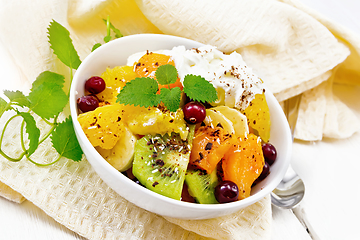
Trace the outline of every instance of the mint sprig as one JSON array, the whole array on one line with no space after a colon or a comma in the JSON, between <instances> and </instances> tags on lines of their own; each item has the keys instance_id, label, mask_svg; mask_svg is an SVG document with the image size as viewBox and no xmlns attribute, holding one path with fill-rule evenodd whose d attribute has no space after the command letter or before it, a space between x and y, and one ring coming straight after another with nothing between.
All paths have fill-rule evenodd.
<instances>
[{"instance_id":1,"label":"mint sprig","mask_svg":"<svg viewBox=\"0 0 360 240\"><path fill-rule=\"evenodd\" d=\"M110 21L110 17L108 15L107 19L103 19L103 20L106 25L107 34L103 39L105 43L108 43L112 38L111 33L111 29L115 34L115 38L119 38L123 37L123 34L121 34L120 30L115 27ZM91 51L93 51L102 45L101 43L98 43L94 44Z\"/></svg>"},{"instance_id":2,"label":"mint sprig","mask_svg":"<svg viewBox=\"0 0 360 240\"><path fill-rule=\"evenodd\" d=\"M81 161L83 154L82 150L76 138L71 117L66 118L64 121L59 121L60 114L68 104L68 94L64 90L65 77L57 73L49 71L44 71L36 78L31 87L30 92L27 96L20 91L13 91L5 90L4 93L7 99L0 98L0 117L4 117L5 111L14 111L13 115L7 119L0 134L0 155L11 161L16 162L22 160L24 157L34 164L41 166L47 166L55 163L63 157L76 161ZM73 69L77 69L81 63L79 56L71 40L69 31L59 23L54 20L49 24L48 31L48 36L50 47L61 62L70 68L71 75L70 80L72 79L72 73ZM15 118L22 118L20 129L20 144L23 151L17 157L12 157L6 151L2 145L6 130ZM48 163L38 163L31 157L49 136L53 147L59 154L57 158ZM44 122L50 126L48 131L42 132L38 127L35 118L36 116L41 118ZM116 36L120 36L115 27L110 23L108 17L108 28L116 32Z\"/></svg>"},{"instance_id":3,"label":"mint sprig","mask_svg":"<svg viewBox=\"0 0 360 240\"><path fill-rule=\"evenodd\" d=\"M19 161L25 156L31 162L37 165L42 166L53 164L63 157L76 161L80 161L82 156L82 151L76 138L72 124L71 118L61 122L58 121L58 117L68 102L68 98L63 89L64 85L64 76L49 71L45 71L39 75L33 83L28 96L19 91L4 91L4 95L8 98L8 102L0 97L0 117L5 111L14 110L15 114L7 120L1 133L0 146L0 154L9 160L15 162ZM20 144L23 151L20 155L14 158L5 152L1 145L7 128L12 121L19 116L23 119L20 129L21 140ZM60 154L55 161L46 164L38 163L30 157L48 137L51 137L54 149ZM35 115L43 119L50 126L50 130L42 134L35 121ZM24 128L29 142L28 146L24 143L26 142ZM65 140L59 140L60 138Z\"/></svg>"},{"instance_id":4,"label":"mint sprig","mask_svg":"<svg viewBox=\"0 0 360 240\"><path fill-rule=\"evenodd\" d=\"M127 83L121 90L117 97L117 102L122 103L120 104L148 107L157 106L161 101L171 112L175 112L180 106L181 93L183 92L191 99L205 103L206 102L214 102L217 98L217 92L213 85L200 76L190 75L185 76L183 84L183 91L178 87L171 88L170 85L176 82L178 75L177 69L173 65L167 64L158 67L155 73L156 80L151 78L137 78ZM161 88L160 93L158 95L159 85L167 85L169 88Z\"/></svg>"}]
</instances>

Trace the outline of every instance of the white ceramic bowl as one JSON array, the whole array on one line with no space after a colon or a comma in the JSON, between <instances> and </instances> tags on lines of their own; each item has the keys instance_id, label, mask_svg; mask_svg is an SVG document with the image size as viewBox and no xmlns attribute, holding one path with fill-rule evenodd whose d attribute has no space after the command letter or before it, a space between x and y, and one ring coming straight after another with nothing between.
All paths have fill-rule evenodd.
<instances>
[{"instance_id":1,"label":"white ceramic bowl","mask_svg":"<svg viewBox=\"0 0 360 240\"><path fill-rule=\"evenodd\" d=\"M252 189L251 196L243 200L224 204L198 204L178 201L158 194L147 189L137 184L112 167L95 149L91 144L82 130L77 118L78 112L76 101L78 98L84 95L84 83L89 77L100 74L105 71L107 67L113 67L126 64L127 57L132 54L137 52L149 50L151 51L165 49L171 49L175 46L183 45L187 48L199 47L203 44L190 40L173 36L154 34L138 34L124 37L110 42L97 49L88 56L82 63L74 75L70 93L70 108L76 135L83 151L87 159L98 174L108 185L120 195L129 201L142 208L160 215L184 219L207 219L229 214L248 206L260 200L270 193L278 184L284 175L288 167L291 153L291 136L288 124L281 108L273 95L268 91L266 91L266 98L270 109L272 126L271 127L271 143L275 145L278 155L276 162L271 167L271 172L267 178L258 184Z\"/></svg>"}]
</instances>

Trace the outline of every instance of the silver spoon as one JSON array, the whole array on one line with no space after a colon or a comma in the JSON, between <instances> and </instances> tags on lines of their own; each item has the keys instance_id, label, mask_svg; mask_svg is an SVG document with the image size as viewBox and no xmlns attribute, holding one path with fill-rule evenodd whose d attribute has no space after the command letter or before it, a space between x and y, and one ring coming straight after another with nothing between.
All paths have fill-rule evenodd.
<instances>
[{"instance_id":1,"label":"silver spoon","mask_svg":"<svg viewBox=\"0 0 360 240\"><path fill-rule=\"evenodd\" d=\"M300 203L304 196L305 192L305 185L301 179L292 168L290 164L289 167L284 177L277 187L273 191L271 194L271 200L272 204L278 207L287 209L291 209L295 207ZM297 96L292 98L285 101L284 108L285 114L288 120L292 135L293 140L294 138L294 133L298 115L299 107L301 96Z\"/></svg>"}]
</instances>

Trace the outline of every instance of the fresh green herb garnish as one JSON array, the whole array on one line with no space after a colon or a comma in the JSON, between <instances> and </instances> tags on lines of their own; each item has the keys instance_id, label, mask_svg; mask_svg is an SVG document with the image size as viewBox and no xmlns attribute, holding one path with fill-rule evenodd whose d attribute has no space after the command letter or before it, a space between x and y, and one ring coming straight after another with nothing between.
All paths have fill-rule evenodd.
<instances>
[{"instance_id":1,"label":"fresh green herb garnish","mask_svg":"<svg viewBox=\"0 0 360 240\"><path fill-rule=\"evenodd\" d=\"M213 85L200 76L190 75L186 75L183 83L184 87L182 91L178 86L171 89L170 85L176 82L178 74L176 69L173 65L168 64L159 66L155 73L157 81L152 78L136 78L125 85L121 90L117 97L117 102L127 105L132 105L136 106L149 107L157 106L161 101L171 112L175 112L180 106L181 93L183 92L191 99L202 102L214 102L217 98L217 93ZM160 93L158 95L159 85L168 85L168 88L161 88Z\"/></svg>"},{"instance_id":2,"label":"fresh green herb garnish","mask_svg":"<svg viewBox=\"0 0 360 240\"><path fill-rule=\"evenodd\" d=\"M181 93L181 89L178 87L176 87L171 89L165 88L161 88L160 93L160 98L161 102L163 102L165 107L167 107L171 112L175 112L179 107L180 105Z\"/></svg>"},{"instance_id":3,"label":"fresh green herb garnish","mask_svg":"<svg viewBox=\"0 0 360 240\"><path fill-rule=\"evenodd\" d=\"M63 76L52 72L46 71L41 73L34 82L30 92L27 98L30 104L27 107L39 116L43 118L48 120L57 116L63 109L67 103L68 99L67 94L63 91L64 78ZM41 83L36 83L39 81Z\"/></svg>"},{"instance_id":4,"label":"fresh green herb garnish","mask_svg":"<svg viewBox=\"0 0 360 240\"><path fill-rule=\"evenodd\" d=\"M71 69L77 69L81 63L81 61L73 45L71 40L69 31L64 27L55 21L53 20L50 24L49 28L48 29L48 35L50 46L54 51L54 54L67 66Z\"/></svg>"},{"instance_id":5,"label":"fresh green herb garnish","mask_svg":"<svg viewBox=\"0 0 360 240\"><path fill-rule=\"evenodd\" d=\"M123 34L121 34L120 30L115 27L110 21L110 19L108 15L107 19L103 19L107 27L107 34L104 38L104 42L106 43L109 42L112 38L111 33L111 29L115 34L115 38L119 38L123 37ZM93 51L102 45L101 43L95 43L91 51Z\"/></svg>"},{"instance_id":6,"label":"fresh green herb garnish","mask_svg":"<svg viewBox=\"0 0 360 240\"><path fill-rule=\"evenodd\" d=\"M64 109L68 103L68 94L64 90L65 76L49 71L43 71L36 79L33 84L27 97L20 91L11 91L5 90L4 93L7 99L0 98L0 119L6 111L14 111L13 115L7 119L1 132L0 139L0 155L9 160L16 162L21 160L25 157L31 162L40 166L45 166L53 164L58 161L63 157L76 161L81 161L83 153L77 140L74 130L71 117L66 118L64 121L59 121L60 114ZM59 23L53 20L49 25L48 30L48 38L51 48L60 61L70 68L70 82L72 79L73 70L78 68L81 63L80 58L71 40L69 31ZM2 149L3 140L6 130L15 118L22 118L20 129L21 146L23 151L17 157L12 157ZM49 163L39 163L33 160L31 157L41 145L50 137L52 145L59 155L57 158ZM114 30L116 38L123 35L110 23L109 18L106 20L108 32L105 43L111 39L110 34L110 29ZM43 132L38 128L36 118L41 118L49 127ZM101 46L100 42L97 46Z\"/></svg>"},{"instance_id":7,"label":"fresh green herb garnish","mask_svg":"<svg viewBox=\"0 0 360 240\"><path fill-rule=\"evenodd\" d=\"M184 87L184 91L187 96L192 99L201 102L213 102L217 100L217 94L216 90L211 83L207 81L203 78L199 76L191 75L185 75L183 83Z\"/></svg>"},{"instance_id":8,"label":"fresh green herb garnish","mask_svg":"<svg viewBox=\"0 0 360 240\"><path fill-rule=\"evenodd\" d=\"M20 161L24 156L29 160L35 164L42 166L48 165L56 162L62 157L66 157L75 161L80 161L82 157L82 151L77 141L70 117L64 122L59 122L58 117L68 102L68 98L63 89L65 80L63 76L53 72L45 71L39 75L32 85L31 91L27 97L21 91L4 91L4 95L8 97L9 101L0 98L2 102L6 102L6 107L1 109L0 115L9 110L14 110L15 114L7 120L1 134L0 144L2 143L3 138L8 125L17 117L21 117L23 120L20 128L21 144L23 152L17 157L13 158L3 151L2 147L0 146L0 154L4 157L11 161ZM54 147L59 154L58 158L52 162L47 164L36 163L31 156L38 148L50 135ZM50 130L42 134L36 124L35 117L36 115L42 119L50 126ZM27 148L25 145L24 132L24 126L29 142ZM69 148L68 146L79 150L71 152L71 154L63 150ZM61 137L63 141L57 141L61 129Z\"/></svg>"},{"instance_id":9,"label":"fresh green herb garnish","mask_svg":"<svg viewBox=\"0 0 360 240\"><path fill-rule=\"evenodd\" d=\"M107 19L103 19L103 20L107 26L107 36L110 36L110 28L115 34L115 38L119 38L123 37L123 34L121 34L120 30L115 27L114 26L110 21L109 15Z\"/></svg>"},{"instance_id":10,"label":"fresh green herb garnish","mask_svg":"<svg viewBox=\"0 0 360 240\"><path fill-rule=\"evenodd\" d=\"M150 78L135 78L135 79L127 83L122 89L117 97L117 101L121 103L128 104L132 104L136 106L146 107L159 105L160 101L159 95L155 94L158 90L158 83L154 79Z\"/></svg>"},{"instance_id":11,"label":"fresh green herb garnish","mask_svg":"<svg viewBox=\"0 0 360 240\"><path fill-rule=\"evenodd\" d=\"M74 131L71 116L64 121L59 124L53 132L51 138L53 146L59 154L67 158L71 159L75 161L80 161L83 153L77 141Z\"/></svg>"}]
</instances>

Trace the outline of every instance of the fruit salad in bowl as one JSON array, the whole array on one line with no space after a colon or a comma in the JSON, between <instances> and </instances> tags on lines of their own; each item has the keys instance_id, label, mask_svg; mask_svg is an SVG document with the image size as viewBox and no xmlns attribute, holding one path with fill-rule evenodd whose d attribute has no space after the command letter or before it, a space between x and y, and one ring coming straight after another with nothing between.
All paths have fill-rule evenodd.
<instances>
[{"instance_id":1,"label":"fruit salad in bowl","mask_svg":"<svg viewBox=\"0 0 360 240\"><path fill-rule=\"evenodd\" d=\"M121 196L140 207L160 215L184 219L205 219L229 214L250 205L263 198L275 188L282 178L288 166L291 152L291 140L289 128L285 116L275 98L267 89L263 80L256 76L238 53L225 54L214 47L186 39L172 36L152 34L139 34L115 40L97 49L86 58L75 73L70 93L70 106L76 135L87 159L102 179Z\"/></svg>"}]
</instances>

